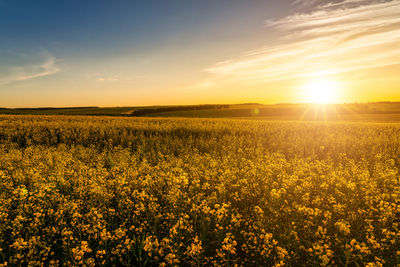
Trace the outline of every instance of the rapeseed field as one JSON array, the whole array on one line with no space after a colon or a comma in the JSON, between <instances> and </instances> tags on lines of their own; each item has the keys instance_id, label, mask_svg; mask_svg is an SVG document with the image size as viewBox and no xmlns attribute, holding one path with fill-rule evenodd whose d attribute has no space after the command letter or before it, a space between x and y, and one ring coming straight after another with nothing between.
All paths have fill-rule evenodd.
<instances>
[{"instance_id":1,"label":"rapeseed field","mask_svg":"<svg viewBox=\"0 0 400 267\"><path fill-rule=\"evenodd\" d=\"M0 266L299 266L400 266L400 124L299 122L277 122L217 119L120 118L67 116L19 116L1 115L0 121Z\"/></svg>"}]
</instances>

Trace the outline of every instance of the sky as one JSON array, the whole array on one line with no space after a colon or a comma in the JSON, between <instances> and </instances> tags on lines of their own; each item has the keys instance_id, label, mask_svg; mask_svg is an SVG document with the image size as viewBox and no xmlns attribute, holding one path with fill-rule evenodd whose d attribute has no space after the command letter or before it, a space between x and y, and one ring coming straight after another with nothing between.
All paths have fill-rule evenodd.
<instances>
[{"instance_id":1,"label":"sky","mask_svg":"<svg viewBox=\"0 0 400 267\"><path fill-rule=\"evenodd\" d=\"M276 103L309 102L323 98L327 102L339 103L379 101L400 101L400 0L218 0L168 0L129 1L89 0L0 0L0 107L122 106L256 102L268 104Z\"/></svg>"}]
</instances>

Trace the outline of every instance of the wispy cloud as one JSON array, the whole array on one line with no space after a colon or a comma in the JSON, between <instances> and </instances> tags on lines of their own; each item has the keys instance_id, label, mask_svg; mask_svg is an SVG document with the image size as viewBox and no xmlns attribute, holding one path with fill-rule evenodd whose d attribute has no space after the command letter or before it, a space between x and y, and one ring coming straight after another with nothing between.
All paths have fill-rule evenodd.
<instances>
[{"instance_id":1,"label":"wispy cloud","mask_svg":"<svg viewBox=\"0 0 400 267\"><path fill-rule=\"evenodd\" d=\"M297 0L293 4L303 6L313 6L312 10L298 12L292 15L279 19L265 22L267 28L279 32L281 37L278 44L250 51L237 58L218 63L205 70L210 73L215 74L218 79L231 80L235 81L242 80L256 82L263 82L277 80L283 80L321 74L321 70L326 74L333 74L400 64L400 0L383 1L361 0L327 1Z\"/></svg>"},{"instance_id":2,"label":"wispy cloud","mask_svg":"<svg viewBox=\"0 0 400 267\"><path fill-rule=\"evenodd\" d=\"M122 77L121 75L112 74L96 73L91 73L87 75L87 78L92 81L104 83L105 82L115 82L126 81L127 79Z\"/></svg>"},{"instance_id":3,"label":"wispy cloud","mask_svg":"<svg viewBox=\"0 0 400 267\"><path fill-rule=\"evenodd\" d=\"M119 77L114 75L115 76L105 76L97 77L95 80L99 82L116 82L120 81L120 78Z\"/></svg>"},{"instance_id":4,"label":"wispy cloud","mask_svg":"<svg viewBox=\"0 0 400 267\"><path fill-rule=\"evenodd\" d=\"M292 5L298 7L305 7L314 5L319 2L321 1L319 0L296 0L294 1L293 1Z\"/></svg>"},{"instance_id":5,"label":"wispy cloud","mask_svg":"<svg viewBox=\"0 0 400 267\"><path fill-rule=\"evenodd\" d=\"M32 69L37 69L37 71L33 73L16 77L15 78L16 81L20 81L27 80L35 78L42 77L54 74L59 72L60 70L56 63L56 59L55 57L51 55L47 55L44 63L40 65L32 67L34 68Z\"/></svg>"},{"instance_id":6,"label":"wispy cloud","mask_svg":"<svg viewBox=\"0 0 400 267\"><path fill-rule=\"evenodd\" d=\"M20 81L24 81L41 77L52 75L61 71L61 68L57 65L58 60L52 55L48 53L44 53L44 61L40 64L30 64L28 65L9 68L7 72L3 74L0 78L0 85L8 84L14 82Z\"/></svg>"},{"instance_id":7,"label":"wispy cloud","mask_svg":"<svg viewBox=\"0 0 400 267\"><path fill-rule=\"evenodd\" d=\"M144 75L135 75L124 73L119 73L115 74L111 73L90 73L86 76L88 80L89 80L102 83L121 82L121 83L126 82L138 81L137 80L152 78L151 77Z\"/></svg>"}]
</instances>

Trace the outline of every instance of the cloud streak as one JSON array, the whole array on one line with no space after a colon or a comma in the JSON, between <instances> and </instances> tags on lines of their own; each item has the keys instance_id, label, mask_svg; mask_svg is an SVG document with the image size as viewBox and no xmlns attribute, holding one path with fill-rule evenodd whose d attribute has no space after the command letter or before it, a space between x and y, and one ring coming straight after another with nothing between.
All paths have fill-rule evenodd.
<instances>
[{"instance_id":1,"label":"cloud streak","mask_svg":"<svg viewBox=\"0 0 400 267\"><path fill-rule=\"evenodd\" d=\"M24 81L33 79L47 76L55 74L61 71L61 69L57 63L58 60L52 55L47 52L44 56L44 62L40 64L32 65L28 65L10 68L4 76L0 78L0 85L8 84L19 81Z\"/></svg>"},{"instance_id":2,"label":"cloud streak","mask_svg":"<svg viewBox=\"0 0 400 267\"><path fill-rule=\"evenodd\" d=\"M120 78L119 77L114 75L114 76L107 77L105 76L97 77L95 80L99 82L116 82L120 81Z\"/></svg>"},{"instance_id":3,"label":"cloud streak","mask_svg":"<svg viewBox=\"0 0 400 267\"><path fill-rule=\"evenodd\" d=\"M305 77L315 75L344 73L364 69L370 69L400 64L400 0L384 1L360 0L328 1L316 1L298 0L293 3L299 6L314 6L311 11L298 13L276 20L265 21L266 27L279 33L281 37L278 44L250 51L240 57L226 61L217 63L206 70L207 72L215 75L219 79L234 81L240 80L254 82L264 82Z\"/></svg>"}]
</instances>

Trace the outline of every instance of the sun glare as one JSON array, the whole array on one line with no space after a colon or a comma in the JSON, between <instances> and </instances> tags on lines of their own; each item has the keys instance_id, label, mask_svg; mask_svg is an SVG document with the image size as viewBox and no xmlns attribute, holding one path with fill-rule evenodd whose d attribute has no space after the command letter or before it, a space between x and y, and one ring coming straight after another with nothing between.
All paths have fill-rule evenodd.
<instances>
[{"instance_id":1,"label":"sun glare","mask_svg":"<svg viewBox=\"0 0 400 267\"><path fill-rule=\"evenodd\" d=\"M305 101L311 103L319 103L324 104L329 103L333 103L337 101L337 95L339 87L337 82L331 80L323 79L317 79L319 80L314 80L304 86L302 91L303 91Z\"/></svg>"}]
</instances>

